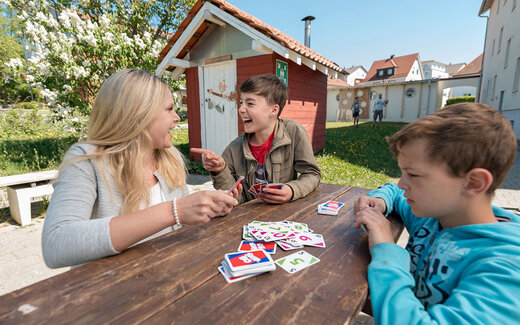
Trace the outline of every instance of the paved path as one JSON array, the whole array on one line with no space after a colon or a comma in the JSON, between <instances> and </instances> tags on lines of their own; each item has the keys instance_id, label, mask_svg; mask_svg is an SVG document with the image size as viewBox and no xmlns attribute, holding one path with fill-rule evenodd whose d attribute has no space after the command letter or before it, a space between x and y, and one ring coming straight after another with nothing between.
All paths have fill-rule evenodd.
<instances>
[{"instance_id":1,"label":"paved path","mask_svg":"<svg viewBox=\"0 0 520 325\"><path fill-rule=\"evenodd\" d=\"M48 269L44 264L41 255L41 233L44 219L38 218L30 225L25 227L20 227L13 221L6 226L0 228L0 296L68 270L68 268ZM492 204L520 211L520 152L515 162L505 181L497 192ZM197 175L190 175L188 179L188 187L190 192L207 189L213 189L209 176ZM366 324L373 324L373 318L362 314L355 323L359 325ZM404 246L409 238L406 232L401 237L398 244Z\"/></svg>"}]
</instances>

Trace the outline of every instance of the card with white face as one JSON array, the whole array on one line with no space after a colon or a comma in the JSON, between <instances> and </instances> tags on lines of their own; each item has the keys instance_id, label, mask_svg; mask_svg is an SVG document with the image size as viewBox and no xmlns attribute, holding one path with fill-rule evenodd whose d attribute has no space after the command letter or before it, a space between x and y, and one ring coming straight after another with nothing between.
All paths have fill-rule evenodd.
<instances>
[{"instance_id":1,"label":"card with white face","mask_svg":"<svg viewBox=\"0 0 520 325\"><path fill-rule=\"evenodd\" d=\"M316 257L315 257L308 253L302 250L279 259L274 262L281 267L289 273L293 274L319 262L320 260Z\"/></svg>"},{"instance_id":2,"label":"card with white face","mask_svg":"<svg viewBox=\"0 0 520 325\"><path fill-rule=\"evenodd\" d=\"M228 283L232 283L236 282L261 274L261 273L250 274L242 276L234 277L227 273L223 266L219 266L218 269Z\"/></svg>"},{"instance_id":3,"label":"card with white face","mask_svg":"<svg viewBox=\"0 0 520 325\"><path fill-rule=\"evenodd\" d=\"M251 241L241 241L240 245L239 246L238 251L246 251L259 250L263 250L270 254L275 254L276 250L276 244L273 242Z\"/></svg>"},{"instance_id":4,"label":"card with white face","mask_svg":"<svg viewBox=\"0 0 520 325\"><path fill-rule=\"evenodd\" d=\"M280 241L279 241L274 242L284 250L286 251L288 250L292 250L299 249L303 247L303 245L299 246L294 246L289 243L285 242L282 240Z\"/></svg>"},{"instance_id":5,"label":"card with white face","mask_svg":"<svg viewBox=\"0 0 520 325\"><path fill-rule=\"evenodd\" d=\"M247 226L243 226L243 234L242 238L245 240L255 241L254 240L256 239L250 235L248 230Z\"/></svg>"},{"instance_id":6,"label":"card with white face","mask_svg":"<svg viewBox=\"0 0 520 325\"><path fill-rule=\"evenodd\" d=\"M299 243L303 245L310 246L326 248L325 243L323 236L320 234L308 233L304 233L306 234L297 234L295 238L295 240ZM292 243L289 239L289 243L291 243L292 245Z\"/></svg>"}]
</instances>

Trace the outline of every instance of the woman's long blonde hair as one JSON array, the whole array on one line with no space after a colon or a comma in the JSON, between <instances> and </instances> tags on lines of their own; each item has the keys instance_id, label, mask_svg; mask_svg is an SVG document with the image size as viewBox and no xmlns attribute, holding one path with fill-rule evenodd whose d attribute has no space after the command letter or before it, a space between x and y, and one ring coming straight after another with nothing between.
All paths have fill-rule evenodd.
<instances>
[{"instance_id":1,"label":"woman's long blonde hair","mask_svg":"<svg viewBox=\"0 0 520 325\"><path fill-rule=\"evenodd\" d=\"M88 138L84 143L96 145L98 149L82 157L86 159L93 159L103 173L108 172L113 177L115 184L123 196L123 201L119 212L124 213L139 211L140 203L144 201L148 207L150 200L149 189L146 182L144 161L146 152L145 148L153 148L152 140L146 128L164 108L165 100L170 88L166 82L146 71L129 69L125 69L117 72L106 80L101 87L94 102L88 130ZM185 183L186 171L183 156L173 145L170 149L154 149L154 163L170 188L184 187Z\"/></svg>"}]
</instances>

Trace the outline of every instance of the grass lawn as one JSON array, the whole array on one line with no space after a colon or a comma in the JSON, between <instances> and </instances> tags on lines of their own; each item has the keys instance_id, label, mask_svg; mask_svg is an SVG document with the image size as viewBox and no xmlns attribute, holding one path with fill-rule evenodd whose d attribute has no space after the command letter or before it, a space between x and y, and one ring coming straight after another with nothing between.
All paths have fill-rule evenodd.
<instances>
[{"instance_id":1,"label":"grass lawn","mask_svg":"<svg viewBox=\"0 0 520 325\"><path fill-rule=\"evenodd\" d=\"M406 123L395 123L391 122L383 123L382 129L378 127L372 128L370 122L360 123L358 128L354 127L352 122L327 122L326 141L325 148L315 155L322 172L322 182L368 188L375 188L387 182L394 182L401 175L396 161L388 147L385 137L391 135L403 127Z\"/></svg>"}]
</instances>

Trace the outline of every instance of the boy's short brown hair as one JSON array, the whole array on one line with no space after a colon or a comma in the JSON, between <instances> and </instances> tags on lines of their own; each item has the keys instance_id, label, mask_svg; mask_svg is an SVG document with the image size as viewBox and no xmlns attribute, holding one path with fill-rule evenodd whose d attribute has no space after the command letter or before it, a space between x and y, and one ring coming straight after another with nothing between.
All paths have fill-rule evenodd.
<instances>
[{"instance_id":1,"label":"boy's short brown hair","mask_svg":"<svg viewBox=\"0 0 520 325\"><path fill-rule=\"evenodd\" d=\"M260 75L251 77L244 81L240 87L240 93L253 93L265 97L269 105L277 104L279 107L278 117L280 115L285 105L286 101L288 97L288 91L287 87L283 85L279 78L274 75L270 74Z\"/></svg>"},{"instance_id":2,"label":"boy's short brown hair","mask_svg":"<svg viewBox=\"0 0 520 325\"><path fill-rule=\"evenodd\" d=\"M492 194L503 181L515 159L517 148L517 140L510 123L499 111L484 104L474 103L460 103L451 105L433 114L425 116L409 124L387 139L391 150L397 158L401 147L410 141L418 139L426 139L428 144L427 153L428 158L435 162L446 163L453 176L460 177L473 168L483 168L489 171L493 176L493 181L486 193Z\"/></svg>"}]
</instances>

